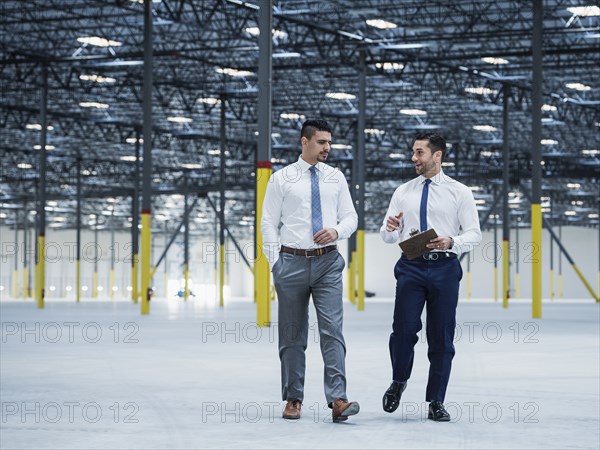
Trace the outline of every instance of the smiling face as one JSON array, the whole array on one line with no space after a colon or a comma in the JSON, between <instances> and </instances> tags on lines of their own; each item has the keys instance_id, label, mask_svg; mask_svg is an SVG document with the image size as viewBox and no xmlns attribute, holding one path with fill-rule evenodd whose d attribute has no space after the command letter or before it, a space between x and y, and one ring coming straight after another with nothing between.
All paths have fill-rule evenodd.
<instances>
[{"instance_id":1,"label":"smiling face","mask_svg":"<svg viewBox=\"0 0 600 450\"><path fill-rule=\"evenodd\" d=\"M442 151L437 151L433 152L429 145L429 141L425 140L416 140L413 146L413 155L411 159L415 165L416 174L422 175L427 178L431 178L441 171L441 165Z\"/></svg>"},{"instance_id":2,"label":"smiling face","mask_svg":"<svg viewBox=\"0 0 600 450\"><path fill-rule=\"evenodd\" d=\"M318 162L325 162L331 148L331 133L324 131L316 131L312 137L308 138L304 136L301 138L302 152L302 159L313 166Z\"/></svg>"}]
</instances>

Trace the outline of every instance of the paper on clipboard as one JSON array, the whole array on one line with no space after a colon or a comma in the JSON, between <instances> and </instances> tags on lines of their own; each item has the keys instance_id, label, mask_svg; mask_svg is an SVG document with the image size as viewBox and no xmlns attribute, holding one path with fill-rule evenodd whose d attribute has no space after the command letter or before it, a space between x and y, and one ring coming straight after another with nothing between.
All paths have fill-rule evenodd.
<instances>
[{"instance_id":1,"label":"paper on clipboard","mask_svg":"<svg viewBox=\"0 0 600 450\"><path fill-rule=\"evenodd\" d=\"M438 236L433 228L426 231L417 234L409 238L404 241L399 243L399 245L406 257L410 260L415 259L419 257L424 253L431 250L426 247L426 246L430 241Z\"/></svg>"}]
</instances>

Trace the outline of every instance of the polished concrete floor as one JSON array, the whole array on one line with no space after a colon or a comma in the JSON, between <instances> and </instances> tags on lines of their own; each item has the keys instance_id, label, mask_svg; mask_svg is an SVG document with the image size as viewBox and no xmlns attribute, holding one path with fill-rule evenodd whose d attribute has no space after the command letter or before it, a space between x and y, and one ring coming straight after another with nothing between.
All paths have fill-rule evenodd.
<instances>
[{"instance_id":1,"label":"polished concrete floor","mask_svg":"<svg viewBox=\"0 0 600 450\"><path fill-rule=\"evenodd\" d=\"M417 344L414 371L400 408L392 415L381 410L381 396L391 380L387 345L393 306L390 299L368 299L364 313L346 303L344 328L347 344L348 396L361 404L361 412L343 424L333 424L323 396L322 377L323 369L314 314L311 309L306 388L302 420L292 421L281 420L281 409L276 327L256 328L254 305L248 301L229 301L222 310L214 302L196 298L189 301L154 299L150 316L140 316L138 306L125 301L87 300L77 305L71 301L48 301L45 310L37 310L33 301L0 301L2 333L0 360L0 395L1 399L0 448L88 449L121 448L175 449L184 448L533 448L600 448L600 305L590 302L546 301L542 320L531 320L531 307L524 301L516 302L506 311L499 304L473 301L459 304L455 362L445 404L453 417L451 423L436 423L426 420L425 386L427 373L426 341L423 336ZM276 321L277 302L272 303L272 318Z\"/></svg>"}]
</instances>

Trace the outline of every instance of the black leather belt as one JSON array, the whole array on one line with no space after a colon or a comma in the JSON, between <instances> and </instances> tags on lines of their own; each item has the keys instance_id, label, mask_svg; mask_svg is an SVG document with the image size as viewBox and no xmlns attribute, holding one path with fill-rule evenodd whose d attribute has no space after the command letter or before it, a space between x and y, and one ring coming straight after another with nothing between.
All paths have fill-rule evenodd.
<instances>
[{"instance_id":1,"label":"black leather belt","mask_svg":"<svg viewBox=\"0 0 600 450\"><path fill-rule=\"evenodd\" d=\"M303 249L299 249L288 247L281 245L280 252L291 254L299 256L311 257L320 256L335 250L338 248L334 245L313 249L307 250Z\"/></svg>"},{"instance_id":2,"label":"black leather belt","mask_svg":"<svg viewBox=\"0 0 600 450\"><path fill-rule=\"evenodd\" d=\"M417 261L438 262L443 261L449 259L457 258L457 254L452 252L438 251L433 252L427 252L419 257L412 260L413 261ZM403 258L407 259L404 255Z\"/></svg>"}]
</instances>

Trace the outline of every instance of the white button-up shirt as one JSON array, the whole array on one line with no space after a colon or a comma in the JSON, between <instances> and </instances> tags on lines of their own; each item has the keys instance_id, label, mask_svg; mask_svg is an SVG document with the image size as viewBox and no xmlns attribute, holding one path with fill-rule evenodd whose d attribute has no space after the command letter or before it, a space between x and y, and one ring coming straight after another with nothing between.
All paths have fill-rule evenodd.
<instances>
[{"instance_id":1,"label":"white button-up shirt","mask_svg":"<svg viewBox=\"0 0 600 450\"><path fill-rule=\"evenodd\" d=\"M272 267L278 258L280 245L303 249L312 249L322 247L313 242L311 195L311 175L309 171L311 165L299 157L298 161L272 174L269 180L263 204L261 227L263 242L263 251ZM345 177L339 170L319 161L316 165L318 177L323 223L323 228L334 228L338 234L338 240L347 239L357 228L357 216Z\"/></svg>"},{"instance_id":2,"label":"white button-up shirt","mask_svg":"<svg viewBox=\"0 0 600 450\"><path fill-rule=\"evenodd\" d=\"M481 242L482 237L480 227L478 214L473 194L468 187L441 172L432 178L429 187L427 206L427 229L433 228L439 236L453 237L453 249L447 250L458 254L469 251ZM412 230L420 230L420 206L423 187L426 178L421 175L416 178L399 186L394 193L380 231L381 238L387 243L394 243L408 239ZM399 229L392 232L386 231L386 224L388 216L397 216L400 212L404 212Z\"/></svg>"}]
</instances>

